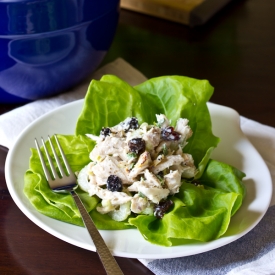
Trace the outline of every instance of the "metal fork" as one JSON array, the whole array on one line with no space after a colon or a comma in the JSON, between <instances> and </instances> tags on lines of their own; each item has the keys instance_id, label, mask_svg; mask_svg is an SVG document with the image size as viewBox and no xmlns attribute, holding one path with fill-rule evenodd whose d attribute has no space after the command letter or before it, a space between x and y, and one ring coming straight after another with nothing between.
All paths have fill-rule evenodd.
<instances>
[{"instance_id":1,"label":"metal fork","mask_svg":"<svg viewBox=\"0 0 275 275\"><path fill-rule=\"evenodd\" d=\"M43 138L41 138L44 149L48 160L53 177L53 179L45 163L43 156L36 138L35 137L35 142L36 146L43 169L46 178L48 182L50 187L54 192L58 192L69 193L71 194L79 210L85 225L95 245L98 254L104 267L107 274L110 275L124 275L120 268L115 259L108 248L99 232L96 227L92 219L85 208L79 197L75 191L77 187L76 178L72 170L71 169L64 153L56 135L54 135L56 143L67 171L67 176L58 157L55 149L49 136L48 137L49 143L52 151L60 173L61 177L60 178L55 168L46 146Z\"/></svg>"}]
</instances>

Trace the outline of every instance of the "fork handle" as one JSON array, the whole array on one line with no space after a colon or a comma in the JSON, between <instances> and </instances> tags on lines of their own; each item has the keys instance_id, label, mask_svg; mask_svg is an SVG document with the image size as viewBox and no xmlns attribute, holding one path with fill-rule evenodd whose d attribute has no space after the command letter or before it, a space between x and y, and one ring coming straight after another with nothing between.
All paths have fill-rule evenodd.
<instances>
[{"instance_id":1,"label":"fork handle","mask_svg":"<svg viewBox=\"0 0 275 275\"><path fill-rule=\"evenodd\" d=\"M98 254L104 267L107 274L110 275L123 275L123 273L120 268L103 239L96 227L92 219L88 213L82 202L77 194L73 191L71 191L71 194L79 210L82 217L84 223L95 245Z\"/></svg>"}]
</instances>

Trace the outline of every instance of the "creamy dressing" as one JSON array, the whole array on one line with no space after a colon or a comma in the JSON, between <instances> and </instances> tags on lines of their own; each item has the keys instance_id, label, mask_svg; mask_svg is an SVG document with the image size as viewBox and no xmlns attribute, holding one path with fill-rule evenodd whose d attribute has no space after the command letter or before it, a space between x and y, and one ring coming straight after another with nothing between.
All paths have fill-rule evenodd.
<instances>
[{"instance_id":1,"label":"creamy dressing","mask_svg":"<svg viewBox=\"0 0 275 275\"><path fill-rule=\"evenodd\" d=\"M150 125L146 123L139 125L136 118L127 118L119 124L109 128L103 128L99 137L91 134L87 134L88 137L96 141L96 145L90 154L91 163L81 170L78 176L78 183L81 189L89 193L91 196L96 195L102 200L101 205L97 207L97 211L103 214L107 213L115 220L121 221L126 219L132 213L152 215L156 206L170 195L178 193L182 183L182 178L193 178L197 171L193 159L191 155L183 152L188 140L192 135L192 131L188 124L189 120L180 118L177 122L175 128L172 127L168 118L164 114L156 115L157 121L156 125Z\"/></svg>"}]
</instances>

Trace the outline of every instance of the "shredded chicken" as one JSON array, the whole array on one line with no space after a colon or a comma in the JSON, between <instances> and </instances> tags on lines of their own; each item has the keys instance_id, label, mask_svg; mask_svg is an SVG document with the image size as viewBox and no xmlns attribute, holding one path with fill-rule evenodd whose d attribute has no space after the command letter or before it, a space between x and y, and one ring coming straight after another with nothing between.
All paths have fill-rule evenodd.
<instances>
[{"instance_id":1,"label":"shredded chicken","mask_svg":"<svg viewBox=\"0 0 275 275\"><path fill-rule=\"evenodd\" d=\"M161 171L165 170L165 169L170 167L174 165L181 165L179 164L183 163L184 159L181 155L170 155L163 159L162 163L161 161L157 166L151 168L151 170L154 174L158 174Z\"/></svg>"},{"instance_id":2,"label":"shredded chicken","mask_svg":"<svg viewBox=\"0 0 275 275\"><path fill-rule=\"evenodd\" d=\"M131 200L132 198L132 197L123 192L116 192L118 191L113 192L106 189L104 189L96 185L91 185L89 189L88 189L90 196L91 196L96 194L100 199L105 200L109 200L111 204L115 206L123 204Z\"/></svg>"},{"instance_id":3,"label":"shredded chicken","mask_svg":"<svg viewBox=\"0 0 275 275\"><path fill-rule=\"evenodd\" d=\"M97 163L97 165L92 166L91 170L95 176L98 185L105 185L107 181L107 178L111 175L117 175L122 181L122 183L127 183L131 182L130 178L128 177L127 172L119 162L113 157L109 156L106 156L103 161Z\"/></svg>"},{"instance_id":4,"label":"shredded chicken","mask_svg":"<svg viewBox=\"0 0 275 275\"><path fill-rule=\"evenodd\" d=\"M145 140L146 146L146 150L150 151L148 152L153 152L156 146L157 147L160 142L160 135L161 131L160 128L156 127L152 127L149 131L144 134L142 138Z\"/></svg>"},{"instance_id":5,"label":"shredded chicken","mask_svg":"<svg viewBox=\"0 0 275 275\"><path fill-rule=\"evenodd\" d=\"M187 119L179 118L174 129L168 118L162 114L156 115L157 122L154 126L147 123L143 123L139 126L136 118L127 118L119 124L109 128L103 128L99 136L87 134L88 137L96 141L96 145L90 154L91 163L81 170L78 176L79 186L91 196L96 195L102 200L101 205L96 208L102 214L108 213L114 220L124 220L131 212L139 214L150 214L154 213L154 208L161 200L166 200L169 195L173 195L177 193L181 187L183 178L192 178L198 173L191 155L183 152L183 148L187 144L187 140L193 135Z\"/></svg>"},{"instance_id":6,"label":"shredded chicken","mask_svg":"<svg viewBox=\"0 0 275 275\"><path fill-rule=\"evenodd\" d=\"M149 186L154 187L162 188L160 180L158 179L156 175L148 171L150 170L146 169L144 172L144 177L145 175L146 182L148 182Z\"/></svg>"},{"instance_id":7,"label":"shredded chicken","mask_svg":"<svg viewBox=\"0 0 275 275\"><path fill-rule=\"evenodd\" d=\"M129 175L130 178L134 178L138 176L140 174L147 168L148 168L151 163L152 162L151 157L148 151L145 151L145 152L141 154L137 162L134 167L131 171Z\"/></svg>"},{"instance_id":8,"label":"shredded chicken","mask_svg":"<svg viewBox=\"0 0 275 275\"><path fill-rule=\"evenodd\" d=\"M151 186L150 185L147 181L141 180L142 181L137 181L135 182L130 186L128 188L129 191L139 192L146 196L148 199L155 203L159 203L159 201L167 197L169 193L169 191L170 190L159 187Z\"/></svg>"},{"instance_id":9,"label":"shredded chicken","mask_svg":"<svg viewBox=\"0 0 275 275\"><path fill-rule=\"evenodd\" d=\"M122 138L114 137L107 136L104 140L99 140L95 147L91 152L90 155L90 159L95 162L100 161L106 157L111 155L114 156L119 156L121 159L126 160L127 158L127 153L124 151L127 146L126 142Z\"/></svg>"},{"instance_id":10,"label":"shredded chicken","mask_svg":"<svg viewBox=\"0 0 275 275\"><path fill-rule=\"evenodd\" d=\"M131 201L131 211L138 214L143 212L144 210L150 206L150 204L147 198L146 197L142 197L138 194L135 194Z\"/></svg>"},{"instance_id":11,"label":"shredded chicken","mask_svg":"<svg viewBox=\"0 0 275 275\"><path fill-rule=\"evenodd\" d=\"M169 190L172 195L179 192L179 189L181 185L181 175L178 170L173 171L172 169L170 172L170 173L165 175L164 177L165 183Z\"/></svg>"}]
</instances>

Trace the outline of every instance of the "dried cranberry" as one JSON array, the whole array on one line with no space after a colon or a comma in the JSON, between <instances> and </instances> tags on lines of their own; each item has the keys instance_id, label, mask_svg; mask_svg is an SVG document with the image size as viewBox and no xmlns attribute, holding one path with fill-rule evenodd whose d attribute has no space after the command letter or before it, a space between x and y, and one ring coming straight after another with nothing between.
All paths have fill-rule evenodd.
<instances>
[{"instance_id":1,"label":"dried cranberry","mask_svg":"<svg viewBox=\"0 0 275 275\"><path fill-rule=\"evenodd\" d=\"M181 136L179 132L178 134L177 130L176 132L172 126L168 126L161 130L161 135L162 139L167 140L179 140Z\"/></svg>"},{"instance_id":2,"label":"dried cranberry","mask_svg":"<svg viewBox=\"0 0 275 275\"><path fill-rule=\"evenodd\" d=\"M138 121L136 117L131 117L133 118L130 118L123 122L123 128L125 132L126 130L126 132L130 130L131 129L137 129L139 126Z\"/></svg>"},{"instance_id":3,"label":"dried cranberry","mask_svg":"<svg viewBox=\"0 0 275 275\"><path fill-rule=\"evenodd\" d=\"M111 132L110 128L105 127L107 128L103 127L100 132L100 135L104 137L108 136L112 133Z\"/></svg>"},{"instance_id":4,"label":"dried cranberry","mask_svg":"<svg viewBox=\"0 0 275 275\"><path fill-rule=\"evenodd\" d=\"M123 187L121 179L119 177L115 175L110 175L107 179L107 189L113 192L117 191L120 192L122 191Z\"/></svg>"},{"instance_id":5,"label":"dried cranberry","mask_svg":"<svg viewBox=\"0 0 275 275\"><path fill-rule=\"evenodd\" d=\"M141 138L135 138L131 139L128 143L128 144L130 151L136 153L136 154L141 153L145 151L145 141Z\"/></svg>"},{"instance_id":6,"label":"dried cranberry","mask_svg":"<svg viewBox=\"0 0 275 275\"><path fill-rule=\"evenodd\" d=\"M174 204L172 200L168 200L164 201L159 202L159 204L155 206L154 216L156 216L158 218L163 218L164 214L168 211L170 207Z\"/></svg>"},{"instance_id":7,"label":"dried cranberry","mask_svg":"<svg viewBox=\"0 0 275 275\"><path fill-rule=\"evenodd\" d=\"M193 180L190 182L196 186L199 186L200 185L200 181L198 180Z\"/></svg>"}]
</instances>

